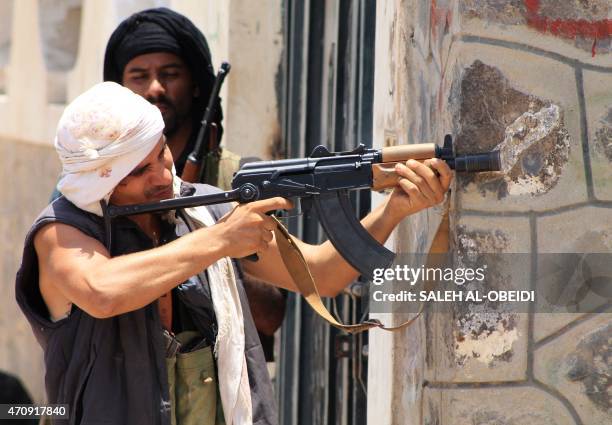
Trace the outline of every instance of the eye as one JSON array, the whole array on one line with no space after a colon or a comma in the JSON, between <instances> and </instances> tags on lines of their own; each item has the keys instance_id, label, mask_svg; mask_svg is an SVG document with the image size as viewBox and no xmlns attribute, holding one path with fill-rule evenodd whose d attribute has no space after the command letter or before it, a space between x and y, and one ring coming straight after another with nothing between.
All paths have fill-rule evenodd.
<instances>
[{"instance_id":1,"label":"eye","mask_svg":"<svg viewBox=\"0 0 612 425\"><path fill-rule=\"evenodd\" d=\"M174 79L179 77L180 76L179 72L175 71L166 71L162 73L161 72L160 77L163 79Z\"/></svg>"},{"instance_id":2,"label":"eye","mask_svg":"<svg viewBox=\"0 0 612 425\"><path fill-rule=\"evenodd\" d=\"M135 74L130 77L130 81L137 82L143 82L148 79L148 76L144 74Z\"/></svg>"},{"instance_id":3,"label":"eye","mask_svg":"<svg viewBox=\"0 0 612 425\"><path fill-rule=\"evenodd\" d=\"M133 171L128 175L131 177L138 177L144 175L150 168L150 166L148 164L147 166L137 169Z\"/></svg>"}]
</instances>

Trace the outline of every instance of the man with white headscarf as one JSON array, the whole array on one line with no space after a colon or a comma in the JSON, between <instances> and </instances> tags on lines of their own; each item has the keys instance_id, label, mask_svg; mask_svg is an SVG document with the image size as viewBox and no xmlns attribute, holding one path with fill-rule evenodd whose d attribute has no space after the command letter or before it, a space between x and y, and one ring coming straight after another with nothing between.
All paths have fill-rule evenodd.
<instances>
[{"instance_id":1,"label":"man with white headscarf","mask_svg":"<svg viewBox=\"0 0 612 425\"><path fill-rule=\"evenodd\" d=\"M63 165L63 175L58 186L64 195L47 207L36 220L26 239L22 263L16 279L16 297L45 353L47 394L49 403L68 403L71 417L66 423L159 424L189 423L216 424L278 424L276 411L265 402L271 389L256 336L240 278L242 268L254 276L293 291L296 287L280 256L273 234L275 223L265 212L292 207L290 202L279 197L237 206L223 205L196 208L165 215L145 214L114 220L112 252L104 246L105 233L100 201L118 206L217 191L210 186L183 184L173 173L172 158L162 133L163 122L158 109L136 94L114 83L102 83L85 92L67 107L57 128L56 147ZM424 164L412 161L395 169L403 179L386 201L363 220L364 227L382 243L402 218L441 201L452 177L444 161L433 159ZM334 296L357 277L357 272L344 261L329 242L314 247L296 240L323 296ZM175 305L161 298L175 287L178 295ZM257 263L236 261L253 253L260 254ZM172 327L167 329L169 309Z\"/></svg>"}]
</instances>

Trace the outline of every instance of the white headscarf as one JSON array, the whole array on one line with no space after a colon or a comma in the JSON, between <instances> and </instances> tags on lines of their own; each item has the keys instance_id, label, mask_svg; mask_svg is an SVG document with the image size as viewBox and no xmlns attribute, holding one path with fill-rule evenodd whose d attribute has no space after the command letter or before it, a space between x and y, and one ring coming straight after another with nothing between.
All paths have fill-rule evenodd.
<instances>
[{"instance_id":1,"label":"white headscarf","mask_svg":"<svg viewBox=\"0 0 612 425\"><path fill-rule=\"evenodd\" d=\"M124 178L149 154L160 140L164 127L164 123L159 109L140 96L128 89L114 82L104 82L94 86L75 99L65 110L59 122L55 142L55 146L63 166L62 176L57 186L58 190L69 200L81 209L103 216L99 202L103 199L108 201L115 187Z\"/></svg>"}]
</instances>

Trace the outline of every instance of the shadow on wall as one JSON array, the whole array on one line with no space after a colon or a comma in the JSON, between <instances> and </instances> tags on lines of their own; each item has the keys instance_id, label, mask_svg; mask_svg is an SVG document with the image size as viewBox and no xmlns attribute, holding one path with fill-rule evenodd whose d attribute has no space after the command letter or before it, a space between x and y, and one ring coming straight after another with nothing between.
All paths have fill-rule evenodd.
<instances>
[{"instance_id":1,"label":"shadow on wall","mask_svg":"<svg viewBox=\"0 0 612 425\"><path fill-rule=\"evenodd\" d=\"M0 371L0 404L33 404L32 400L30 396L20 380L13 376L4 372ZM16 420L0 420L3 425L35 425L39 423L37 420L14 419Z\"/></svg>"}]
</instances>

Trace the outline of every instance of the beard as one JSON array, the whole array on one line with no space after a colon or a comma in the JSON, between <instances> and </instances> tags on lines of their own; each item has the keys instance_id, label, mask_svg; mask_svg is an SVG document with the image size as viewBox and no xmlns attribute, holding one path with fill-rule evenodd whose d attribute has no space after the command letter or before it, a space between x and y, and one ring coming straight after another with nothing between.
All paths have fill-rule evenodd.
<instances>
[{"instance_id":1,"label":"beard","mask_svg":"<svg viewBox=\"0 0 612 425\"><path fill-rule=\"evenodd\" d=\"M176 115L171 115L165 116L167 115L163 114L162 115L164 122L164 128L163 132L166 137L171 138L176 132L179 126L178 126L177 122Z\"/></svg>"},{"instance_id":2,"label":"beard","mask_svg":"<svg viewBox=\"0 0 612 425\"><path fill-rule=\"evenodd\" d=\"M171 137L177 131L184 120L175 104L169 98L164 95L161 95L157 97L148 97L147 100L152 104L159 108L164 122L164 128L163 132L166 137Z\"/></svg>"}]
</instances>

